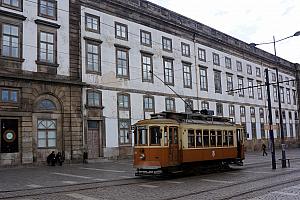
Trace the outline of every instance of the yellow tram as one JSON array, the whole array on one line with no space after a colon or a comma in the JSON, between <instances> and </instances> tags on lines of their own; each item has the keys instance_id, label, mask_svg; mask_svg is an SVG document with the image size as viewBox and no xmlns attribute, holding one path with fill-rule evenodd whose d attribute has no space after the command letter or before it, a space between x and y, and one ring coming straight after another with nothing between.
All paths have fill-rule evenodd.
<instances>
[{"instance_id":1,"label":"yellow tram","mask_svg":"<svg viewBox=\"0 0 300 200\"><path fill-rule=\"evenodd\" d=\"M227 167L229 164L234 163L241 165L244 158L244 130L242 126L230 122L229 118L219 117L197 113L185 113L163 112L151 116L151 119L142 120L133 125L134 131L134 166L137 170L136 175L140 175L152 173L156 173L157 171L168 172L183 170L186 168L197 167L223 166Z\"/></svg>"}]
</instances>

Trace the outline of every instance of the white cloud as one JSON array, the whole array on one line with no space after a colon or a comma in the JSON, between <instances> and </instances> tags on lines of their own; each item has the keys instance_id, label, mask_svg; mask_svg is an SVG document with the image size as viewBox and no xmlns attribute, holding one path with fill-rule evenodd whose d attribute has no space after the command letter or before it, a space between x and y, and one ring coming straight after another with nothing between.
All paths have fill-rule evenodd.
<instances>
[{"instance_id":1,"label":"white cloud","mask_svg":"<svg viewBox=\"0 0 300 200\"><path fill-rule=\"evenodd\" d=\"M224 1L220 0L211 0L207 1L193 0L186 1L178 0L149 0L152 2L193 19L248 43L254 42L256 43L272 41L274 34L278 40L279 39L292 35L297 31L300 31L300 0L253 0L249 1L237 0L228 0ZM292 62L300 63L300 36L278 43L277 44L277 52L279 56ZM273 53L273 45L259 46L263 49Z\"/></svg>"}]
</instances>

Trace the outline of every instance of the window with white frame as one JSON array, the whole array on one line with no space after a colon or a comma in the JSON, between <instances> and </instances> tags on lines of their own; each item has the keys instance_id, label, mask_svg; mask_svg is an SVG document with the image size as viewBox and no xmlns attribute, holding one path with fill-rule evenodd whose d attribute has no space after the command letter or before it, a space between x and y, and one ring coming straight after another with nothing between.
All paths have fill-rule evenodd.
<instances>
[{"instance_id":1,"label":"window with white frame","mask_svg":"<svg viewBox=\"0 0 300 200\"><path fill-rule=\"evenodd\" d=\"M147 111L154 111L154 97L152 96L144 96L144 102L143 100L144 104L144 110Z\"/></svg>"},{"instance_id":2,"label":"window with white frame","mask_svg":"<svg viewBox=\"0 0 300 200\"><path fill-rule=\"evenodd\" d=\"M207 68L201 67L200 67L200 90L203 91L208 91L208 85L207 72Z\"/></svg>"},{"instance_id":3,"label":"window with white frame","mask_svg":"<svg viewBox=\"0 0 300 200\"><path fill-rule=\"evenodd\" d=\"M229 116L235 116L235 109L234 105L229 105Z\"/></svg>"},{"instance_id":4,"label":"window with white frame","mask_svg":"<svg viewBox=\"0 0 300 200\"><path fill-rule=\"evenodd\" d=\"M201 109L204 110L208 110L209 108L209 102L204 101L202 102L201 103Z\"/></svg>"},{"instance_id":5,"label":"window with white frame","mask_svg":"<svg viewBox=\"0 0 300 200\"><path fill-rule=\"evenodd\" d=\"M221 77L221 72L219 71L214 71L214 75L215 89L215 93L219 93L222 94L222 90Z\"/></svg>"},{"instance_id":6,"label":"window with white frame","mask_svg":"<svg viewBox=\"0 0 300 200\"><path fill-rule=\"evenodd\" d=\"M252 79L248 79L248 88L249 98L254 98L254 94L253 81Z\"/></svg>"},{"instance_id":7,"label":"window with white frame","mask_svg":"<svg viewBox=\"0 0 300 200\"><path fill-rule=\"evenodd\" d=\"M130 119L119 119L119 139L120 145L127 145L131 144L131 140L130 127Z\"/></svg>"},{"instance_id":8,"label":"window with white frame","mask_svg":"<svg viewBox=\"0 0 300 200\"><path fill-rule=\"evenodd\" d=\"M145 82L153 82L153 73L151 73L153 69L153 64L152 55L148 54L141 53L143 54L141 54L142 58L142 81Z\"/></svg>"},{"instance_id":9,"label":"window with white frame","mask_svg":"<svg viewBox=\"0 0 300 200\"><path fill-rule=\"evenodd\" d=\"M230 95L234 95L234 92L232 91L233 89L233 75L231 74L226 74L227 82L227 91L229 91L228 94Z\"/></svg>"},{"instance_id":10,"label":"window with white frame","mask_svg":"<svg viewBox=\"0 0 300 200\"><path fill-rule=\"evenodd\" d=\"M185 112L192 112L193 110L193 100L189 99L186 99L185 102Z\"/></svg>"},{"instance_id":11,"label":"window with white frame","mask_svg":"<svg viewBox=\"0 0 300 200\"><path fill-rule=\"evenodd\" d=\"M284 103L285 98L284 97L284 88L282 87L280 87L280 93L281 103Z\"/></svg>"},{"instance_id":12,"label":"window with white frame","mask_svg":"<svg viewBox=\"0 0 300 200\"><path fill-rule=\"evenodd\" d=\"M165 58L163 59L164 69L164 80L165 84L170 85L174 85L174 73L173 64L173 60Z\"/></svg>"},{"instance_id":13,"label":"window with white frame","mask_svg":"<svg viewBox=\"0 0 300 200\"><path fill-rule=\"evenodd\" d=\"M291 104L290 90L290 89L287 88L286 91L287 103L290 104Z\"/></svg>"},{"instance_id":14,"label":"window with white frame","mask_svg":"<svg viewBox=\"0 0 300 200\"><path fill-rule=\"evenodd\" d=\"M100 58L100 44L95 42L92 42L87 40L86 43L86 62L87 66L86 69L87 73L91 72L91 73L95 72L96 73L101 73Z\"/></svg>"},{"instance_id":15,"label":"window with white frame","mask_svg":"<svg viewBox=\"0 0 300 200\"><path fill-rule=\"evenodd\" d=\"M273 86L273 98L276 103L278 100L278 92L277 94L278 90L277 92L277 86Z\"/></svg>"},{"instance_id":16,"label":"window with white frame","mask_svg":"<svg viewBox=\"0 0 300 200\"><path fill-rule=\"evenodd\" d=\"M39 16L51 19L56 20L57 16L57 1L55 0L39 0L38 5L39 3L38 16Z\"/></svg>"},{"instance_id":17,"label":"window with white frame","mask_svg":"<svg viewBox=\"0 0 300 200\"><path fill-rule=\"evenodd\" d=\"M171 98L166 98L165 101L166 111L170 111L175 112L176 108L175 110L175 99Z\"/></svg>"},{"instance_id":18,"label":"window with white frame","mask_svg":"<svg viewBox=\"0 0 300 200\"><path fill-rule=\"evenodd\" d=\"M245 65L247 66L247 73L250 75L252 75L252 66L249 64Z\"/></svg>"},{"instance_id":19,"label":"window with white frame","mask_svg":"<svg viewBox=\"0 0 300 200\"><path fill-rule=\"evenodd\" d=\"M10 24L2 23L2 40L1 44L2 48L0 49L2 57L3 56L8 57L19 58L21 57L20 52L21 47L20 36L20 28L19 26ZM0 23L1 25L1 21ZM1 28L0 30L1 32Z\"/></svg>"},{"instance_id":20,"label":"window with white frame","mask_svg":"<svg viewBox=\"0 0 300 200\"><path fill-rule=\"evenodd\" d=\"M126 40L128 40L128 26L124 24L117 22L115 22L115 37L119 39Z\"/></svg>"},{"instance_id":21,"label":"window with white frame","mask_svg":"<svg viewBox=\"0 0 300 200\"><path fill-rule=\"evenodd\" d=\"M152 46L152 41L151 32L146 31L144 30L140 30L140 36L141 44L147 46Z\"/></svg>"},{"instance_id":22,"label":"window with white frame","mask_svg":"<svg viewBox=\"0 0 300 200\"><path fill-rule=\"evenodd\" d=\"M185 63L181 64L183 65L183 83L185 88L192 88L192 79L191 68L191 64Z\"/></svg>"},{"instance_id":23,"label":"window with white frame","mask_svg":"<svg viewBox=\"0 0 300 200\"><path fill-rule=\"evenodd\" d=\"M86 31L97 32L95 33L100 33L100 18L97 16L86 13L85 14L85 27Z\"/></svg>"},{"instance_id":24,"label":"window with white frame","mask_svg":"<svg viewBox=\"0 0 300 200\"><path fill-rule=\"evenodd\" d=\"M213 64L219 66L220 66L220 61L219 54L215 53L213 53Z\"/></svg>"},{"instance_id":25,"label":"window with white frame","mask_svg":"<svg viewBox=\"0 0 300 200\"><path fill-rule=\"evenodd\" d=\"M237 71L242 72L242 62L238 61L236 61L236 63Z\"/></svg>"},{"instance_id":26,"label":"window with white frame","mask_svg":"<svg viewBox=\"0 0 300 200\"><path fill-rule=\"evenodd\" d=\"M190 57L190 45L182 42L181 44L182 54L183 56Z\"/></svg>"},{"instance_id":27,"label":"window with white frame","mask_svg":"<svg viewBox=\"0 0 300 200\"><path fill-rule=\"evenodd\" d=\"M56 146L57 128L57 124L56 120L46 119L42 119L44 120L38 120L37 123L37 138L38 148L55 148Z\"/></svg>"},{"instance_id":28,"label":"window with white frame","mask_svg":"<svg viewBox=\"0 0 300 200\"><path fill-rule=\"evenodd\" d=\"M264 112L263 108L259 108L259 114L261 119L264 119Z\"/></svg>"},{"instance_id":29,"label":"window with white frame","mask_svg":"<svg viewBox=\"0 0 300 200\"><path fill-rule=\"evenodd\" d=\"M101 106L101 92L92 90L87 90L87 106L93 107L97 107Z\"/></svg>"},{"instance_id":30,"label":"window with white frame","mask_svg":"<svg viewBox=\"0 0 300 200\"><path fill-rule=\"evenodd\" d=\"M124 78L129 78L129 60L128 55L129 57L128 50L129 49L121 48L117 47L116 50L116 73L117 77Z\"/></svg>"},{"instance_id":31,"label":"window with white frame","mask_svg":"<svg viewBox=\"0 0 300 200\"><path fill-rule=\"evenodd\" d=\"M172 52L172 39L166 37L162 37L162 46L164 51L167 51Z\"/></svg>"},{"instance_id":32,"label":"window with white frame","mask_svg":"<svg viewBox=\"0 0 300 200\"><path fill-rule=\"evenodd\" d=\"M233 68L232 67L231 58L227 57L225 57L225 67L229 69Z\"/></svg>"},{"instance_id":33,"label":"window with white frame","mask_svg":"<svg viewBox=\"0 0 300 200\"><path fill-rule=\"evenodd\" d=\"M255 117L255 108L254 107L250 107L250 113L251 117Z\"/></svg>"},{"instance_id":34,"label":"window with white frame","mask_svg":"<svg viewBox=\"0 0 300 200\"><path fill-rule=\"evenodd\" d=\"M0 5L6 7L18 10L22 10L22 0L0 0Z\"/></svg>"},{"instance_id":35,"label":"window with white frame","mask_svg":"<svg viewBox=\"0 0 300 200\"><path fill-rule=\"evenodd\" d=\"M205 63L206 59L206 53L205 49L199 48L198 49L198 57L200 61L204 61Z\"/></svg>"},{"instance_id":36,"label":"window with white frame","mask_svg":"<svg viewBox=\"0 0 300 200\"><path fill-rule=\"evenodd\" d=\"M258 81L257 82L257 89L258 99L261 99L259 100L263 99L262 88L262 82Z\"/></svg>"},{"instance_id":37,"label":"window with white frame","mask_svg":"<svg viewBox=\"0 0 300 200\"><path fill-rule=\"evenodd\" d=\"M52 31L50 32L46 30L40 30L39 33L39 57L38 57L40 62L51 63L53 64L56 63L56 31L54 32Z\"/></svg>"},{"instance_id":38,"label":"window with white frame","mask_svg":"<svg viewBox=\"0 0 300 200\"><path fill-rule=\"evenodd\" d=\"M240 97L244 97L244 88L243 90L244 86L243 77L238 76L238 87L239 91L238 92Z\"/></svg>"},{"instance_id":39,"label":"window with white frame","mask_svg":"<svg viewBox=\"0 0 300 200\"><path fill-rule=\"evenodd\" d=\"M256 75L257 77L261 77L261 68L260 67L256 67Z\"/></svg>"},{"instance_id":40,"label":"window with white frame","mask_svg":"<svg viewBox=\"0 0 300 200\"><path fill-rule=\"evenodd\" d=\"M245 113L245 107L244 106L240 106L240 116L245 116L246 111Z\"/></svg>"},{"instance_id":41,"label":"window with white frame","mask_svg":"<svg viewBox=\"0 0 300 200\"><path fill-rule=\"evenodd\" d=\"M223 104L221 103L216 103L216 115L219 116L223 116Z\"/></svg>"},{"instance_id":42,"label":"window with white frame","mask_svg":"<svg viewBox=\"0 0 300 200\"><path fill-rule=\"evenodd\" d=\"M274 73L273 72L271 78L274 83L276 80L276 74Z\"/></svg>"}]
</instances>

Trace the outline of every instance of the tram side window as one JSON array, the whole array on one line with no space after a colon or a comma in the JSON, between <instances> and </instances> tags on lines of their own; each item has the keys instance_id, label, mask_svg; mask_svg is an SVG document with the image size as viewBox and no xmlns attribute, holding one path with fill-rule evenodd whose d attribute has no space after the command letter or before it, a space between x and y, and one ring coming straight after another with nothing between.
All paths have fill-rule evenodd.
<instances>
[{"instance_id":1,"label":"tram side window","mask_svg":"<svg viewBox=\"0 0 300 200\"><path fill-rule=\"evenodd\" d=\"M138 128L138 144L141 145L148 145L148 138L147 129L145 128Z\"/></svg>"},{"instance_id":2,"label":"tram side window","mask_svg":"<svg viewBox=\"0 0 300 200\"><path fill-rule=\"evenodd\" d=\"M213 129L211 132L210 130L210 143L211 147L215 147L216 145L216 133Z\"/></svg>"},{"instance_id":3,"label":"tram side window","mask_svg":"<svg viewBox=\"0 0 300 200\"><path fill-rule=\"evenodd\" d=\"M203 139L204 147L209 147L209 130L203 130Z\"/></svg>"},{"instance_id":4,"label":"tram side window","mask_svg":"<svg viewBox=\"0 0 300 200\"><path fill-rule=\"evenodd\" d=\"M164 127L164 145L167 146L168 144L168 136L167 127Z\"/></svg>"},{"instance_id":5,"label":"tram side window","mask_svg":"<svg viewBox=\"0 0 300 200\"><path fill-rule=\"evenodd\" d=\"M190 148L194 148L195 146L195 134L194 130L188 130L188 147Z\"/></svg>"},{"instance_id":6,"label":"tram side window","mask_svg":"<svg viewBox=\"0 0 300 200\"><path fill-rule=\"evenodd\" d=\"M222 131L217 131L217 145L218 147L222 147Z\"/></svg>"},{"instance_id":7,"label":"tram side window","mask_svg":"<svg viewBox=\"0 0 300 200\"><path fill-rule=\"evenodd\" d=\"M202 131L200 130L196 130L196 146L197 148L201 148L203 144L202 143Z\"/></svg>"},{"instance_id":8,"label":"tram side window","mask_svg":"<svg viewBox=\"0 0 300 200\"><path fill-rule=\"evenodd\" d=\"M175 126L174 131L174 144L178 144L178 130Z\"/></svg>"},{"instance_id":9,"label":"tram side window","mask_svg":"<svg viewBox=\"0 0 300 200\"><path fill-rule=\"evenodd\" d=\"M161 138L160 127L150 127L150 144L153 145L160 145Z\"/></svg>"},{"instance_id":10,"label":"tram side window","mask_svg":"<svg viewBox=\"0 0 300 200\"><path fill-rule=\"evenodd\" d=\"M228 132L226 131L224 131L224 133L223 137L224 135L223 140L223 146L226 147L228 146Z\"/></svg>"},{"instance_id":11,"label":"tram side window","mask_svg":"<svg viewBox=\"0 0 300 200\"><path fill-rule=\"evenodd\" d=\"M228 134L229 146L234 146L233 135L233 131L228 131Z\"/></svg>"}]
</instances>

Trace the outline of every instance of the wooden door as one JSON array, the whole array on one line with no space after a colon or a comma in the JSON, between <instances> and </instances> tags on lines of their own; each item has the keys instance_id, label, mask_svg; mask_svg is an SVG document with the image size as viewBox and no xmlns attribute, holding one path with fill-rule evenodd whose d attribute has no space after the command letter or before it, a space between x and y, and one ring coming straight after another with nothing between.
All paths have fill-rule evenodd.
<instances>
[{"instance_id":1,"label":"wooden door","mask_svg":"<svg viewBox=\"0 0 300 200\"><path fill-rule=\"evenodd\" d=\"M169 162L171 165L175 165L179 163L179 154L178 133L178 128L176 127L169 127Z\"/></svg>"},{"instance_id":2,"label":"wooden door","mask_svg":"<svg viewBox=\"0 0 300 200\"><path fill-rule=\"evenodd\" d=\"M88 123L87 140L88 160L89 159L95 159L100 157L100 136L99 121L95 121L89 120Z\"/></svg>"}]
</instances>

